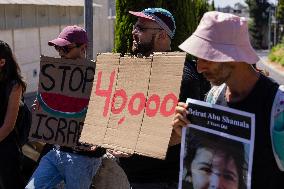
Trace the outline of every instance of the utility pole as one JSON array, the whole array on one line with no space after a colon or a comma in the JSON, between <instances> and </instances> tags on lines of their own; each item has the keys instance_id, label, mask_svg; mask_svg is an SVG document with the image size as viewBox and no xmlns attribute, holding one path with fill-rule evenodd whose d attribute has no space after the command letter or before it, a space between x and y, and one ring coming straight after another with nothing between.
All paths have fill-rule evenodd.
<instances>
[{"instance_id":1,"label":"utility pole","mask_svg":"<svg viewBox=\"0 0 284 189\"><path fill-rule=\"evenodd\" d=\"M274 11L275 15L274 13L275 20L274 18L275 22L274 29L274 44L275 46L277 42L278 44L277 37L277 32L279 32L279 28L277 31L278 25L277 14L278 2L278 0L275 5L275 13ZM279 33L278 34L279 36Z\"/></svg>"},{"instance_id":2,"label":"utility pole","mask_svg":"<svg viewBox=\"0 0 284 189\"><path fill-rule=\"evenodd\" d=\"M92 60L93 58L93 0L85 0L84 9L84 26L86 30L88 37L88 45L86 57L88 60Z\"/></svg>"},{"instance_id":3,"label":"utility pole","mask_svg":"<svg viewBox=\"0 0 284 189\"><path fill-rule=\"evenodd\" d=\"M269 5L268 10L269 15L268 20L268 50L272 49L271 48L271 8Z\"/></svg>"},{"instance_id":4,"label":"utility pole","mask_svg":"<svg viewBox=\"0 0 284 189\"><path fill-rule=\"evenodd\" d=\"M276 40L277 36L277 4L275 4L273 9L272 20L272 25L274 26L273 30L274 28L273 35L273 45L275 46L277 42Z\"/></svg>"}]
</instances>

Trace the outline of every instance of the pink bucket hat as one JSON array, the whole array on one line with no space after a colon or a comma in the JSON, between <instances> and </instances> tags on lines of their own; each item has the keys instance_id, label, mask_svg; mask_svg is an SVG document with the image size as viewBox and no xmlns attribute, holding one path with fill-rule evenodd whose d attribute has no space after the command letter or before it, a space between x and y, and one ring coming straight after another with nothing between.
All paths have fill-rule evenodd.
<instances>
[{"instance_id":1,"label":"pink bucket hat","mask_svg":"<svg viewBox=\"0 0 284 189\"><path fill-rule=\"evenodd\" d=\"M255 64L259 59L256 53L252 47L249 40L249 35L248 31L247 20L243 17L239 17L232 14L219 12L215 11L211 11L204 14L195 32L179 46L180 49L190 54L203 59L215 62L245 62L249 64Z\"/></svg>"},{"instance_id":2,"label":"pink bucket hat","mask_svg":"<svg viewBox=\"0 0 284 189\"><path fill-rule=\"evenodd\" d=\"M87 35L86 31L82 28L78 26L74 25L75 26L68 26L64 28L57 38L48 42L49 47L50 46L55 46L53 45L60 46L64 46L69 45L72 43L80 44L84 44L88 42Z\"/></svg>"}]
</instances>

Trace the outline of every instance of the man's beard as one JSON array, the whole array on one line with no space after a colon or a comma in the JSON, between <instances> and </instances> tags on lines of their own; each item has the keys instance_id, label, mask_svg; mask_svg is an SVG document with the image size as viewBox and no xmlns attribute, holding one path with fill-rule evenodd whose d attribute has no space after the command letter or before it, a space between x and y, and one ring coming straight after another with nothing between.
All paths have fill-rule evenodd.
<instances>
[{"instance_id":1,"label":"man's beard","mask_svg":"<svg viewBox=\"0 0 284 189\"><path fill-rule=\"evenodd\" d=\"M135 56L139 54L143 55L141 56L145 56L149 53L152 53L154 48L154 36L153 36L150 42L146 42L142 43L138 41L137 44L137 46L134 46L133 44L132 51Z\"/></svg>"},{"instance_id":2,"label":"man's beard","mask_svg":"<svg viewBox=\"0 0 284 189\"><path fill-rule=\"evenodd\" d=\"M235 68L231 65L226 64L228 63L223 63L219 65L218 68L215 69L213 73L208 73L204 72L203 75L210 83L211 85L215 86L219 86L228 81L232 73L232 70Z\"/></svg>"}]
</instances>

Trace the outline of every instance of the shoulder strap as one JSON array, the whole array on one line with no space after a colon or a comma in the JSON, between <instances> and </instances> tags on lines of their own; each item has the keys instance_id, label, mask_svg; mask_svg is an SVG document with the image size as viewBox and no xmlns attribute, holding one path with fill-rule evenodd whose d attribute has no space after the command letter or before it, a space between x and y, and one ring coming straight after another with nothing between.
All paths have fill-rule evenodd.
<instances>
[{"instance_id":1,"label":"shoulder strap","mask_svg":"<svg viewBox=\"0 0 284 189\"><path fill-rule=\"evenodd\" d=\"M206 96L206 98L205 96L206 102L212 103L213 104L226 105L225 99L224 96L226 89L226 85L225 83L219 86L213 86Z\"/></svg>"},{"instance_id":2,"label":"shoulder strap","mask_svg":"<svg viewBox=\"0 0 284 189\"><path fill-rule=\"evenodd\" d=\"M13 81L11 82L6 85L6 88L5 99L8 106L8 103L9 97L13 88L16 83L16 81ZM21 98L20 102L20 106L22 106L24 103L24 95L23 92Z\"/></svg>"},{"instance_id":3,"label":"shoulder strap","mask_svg":"<svg viewBox=\"0 0 284 189\"><path fill-rule=\"evenodd\" d=\"M4 109L7 109L8 105L9 97L11 93L13 87L12 83L7 83L5 87L5 93L4 98L5 102L4 107L7 107Z\"/></svg>"},{"instance_id":4,"label":"shoulder strap","mask_svg":"<svg viewBox=\"0 0 284 189\"><path fill-rule=\"evenodd\" d=\"M20 115L23 110L22 110L24 107L24 98L22 93L21 99L19 105L18 115L16 121L13 131L12 131L14 134L10 136L13 136L14 140L18 146L21 153L21 150L22 152L20 145L21 147L19 138L20 136L19 131L17 129L17 124L19 124L22 120L22 116L24 115ZM5 103L6 109L7 109L9 101L9 97L14 86L16 82L14 81L7 83L5 93Z\"/></svg>"}]
</instances>

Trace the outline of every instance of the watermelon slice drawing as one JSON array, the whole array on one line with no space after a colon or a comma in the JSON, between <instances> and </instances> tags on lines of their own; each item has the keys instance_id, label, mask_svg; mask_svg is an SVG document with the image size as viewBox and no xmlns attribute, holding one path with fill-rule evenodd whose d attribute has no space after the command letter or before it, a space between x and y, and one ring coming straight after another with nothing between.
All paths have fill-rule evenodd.
<instances>
[{"instance_id":1,"label":"watermelon slice drawing","mask_svg":"<svg viewBox=\"0 0 284 189\"><path fill-rule=\"evenodd\" d=\"M44 93L38 93L37 98L39 102L40 105L44 111L50 114L58 117L71 118L79 118L85 116L87 109L89 99L71 97L59 94L52 93L48 93L42 92Z\"/></svg>"}]
</instances>

